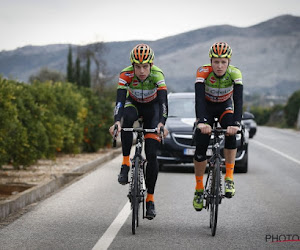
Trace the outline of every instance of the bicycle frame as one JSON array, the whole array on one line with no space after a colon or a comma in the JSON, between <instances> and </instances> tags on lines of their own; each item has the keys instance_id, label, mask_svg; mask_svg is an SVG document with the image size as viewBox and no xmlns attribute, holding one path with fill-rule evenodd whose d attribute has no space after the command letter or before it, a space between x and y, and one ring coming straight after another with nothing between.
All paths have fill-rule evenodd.
<instances>
[{"instance_id":1,"label":"bicycle frame","mask_svg":"<svg viewBox=\"0 0 300 250\"><path fill-rule=\"evenodd\" d=\"M145 180L145 167L146 159L142 156L142 152L144 139L144 133L156 133L158 129L144 129L142 126L142 119L138 119L140 127L136 128L122 128L123 131L128 132L136 132L137 134L135 150L134 156L131 160L132 164L130 181L129 182L129 188L128 197L131 204L132 214L132 233L135 234L135 231L139 224L139 211L140 203L144 204L143 205L143 220L145 217L145 195L146 191ZM113 141L113 147L117 146L116 145L116 138L118 126L115 124L114 130ZM161 126L160 131L161 137L163 143L163 136L164 128Z\"/></svg>"},{"instance_id":2,"label":"bicycle frame","mask_svg":"<svg viewBox=\"0 0 300 250\"><path fill-rule=\"evenodd\" d=\"M144 133L151 133L156 132L156 129L144 129L141 127L136 128L122 128L123 131L136 132L137 134L135 150L135 154L131 160L132 162L131 175L129 184L129 188L128 197L131 203L132 213L132 233L135 234L135 230L139 225L139 213L140 203L142 203L143 210L143 220L145 217L145 196L146 192L145 181L145 167L146 159L142 156L142 152L144 139Z\"/></svg>"},{"instance_id":3,"label":"bicycle frame","mask_svg":"<svg viewBox=\"0 0 300 250\"><path fill-rule=\"evenodd\" d=\"M220 150L220 145L222 141L223 139L224 141L224 136L226 132L226 129L223 129L219 127L212 129L213 140L212 147L212 156L209 158L208 163L208 172L207 179L206 183L205 188L207 187L209 176L210 178L209 172L210 174L209 170L213 170L216 164L215 164L217 160L220 164L220 170L219 168L220 174L220 179L222 176L222 168L224 167ZM225 197L222 194L221 198ZM222 190L222 185L220 190L221 192Z\"/></svg>"},{"instance_id":4,"label":"bicycle frame","mask_svg":"<svg viewBox=\"0 0 300 250\"><path fill-rule=\"evenodd\" d=\"M206 203L204 207L210 212L210 225L212 236L215 236L217 226L218 210L219 205L225 196L223 186L224 188L224 182L222 176L222 170L224 166L220 150L220 145L225 138L223 137L226 135L227 129L224 129L218 126L218 122L219 121L215 120L212 131L213 138L212 149L213 154L208 161L208 172L206 181L205 185L204 196ZM242 133L239 130L238 133Z\"/></svg>"},{"instance_id":5,"label":"bicycle frame","mask_svg":"<svg viewBox=\"0 0 300 250\"><path fill-rule=\"evenodd\" d=\"M218 207L221 202L222 198L224 197L222 188L223 184L222 179L222 158L220 152L220 144L223 138L222 138L226 130L219 128L215 128L212 130L213 138L213 144L212 148L213 154L208 161L208 173L206 183L205 185L204 198L206 201L205 208L210 211L210 225L212 236L215 236L217 225L218 211Z\"/></svg>"}]
</instances>

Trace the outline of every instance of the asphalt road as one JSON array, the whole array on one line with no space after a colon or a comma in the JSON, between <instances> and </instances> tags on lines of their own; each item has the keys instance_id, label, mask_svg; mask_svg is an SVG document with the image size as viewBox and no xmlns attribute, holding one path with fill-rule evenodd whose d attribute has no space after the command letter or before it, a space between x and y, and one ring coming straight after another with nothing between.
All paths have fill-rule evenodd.
<instances>
[{"instance_id":1,"label":"asphalt road","mask_svg":"<svg viewBox=\"0 0 300 250\"><path fill-rule=\"evenodd\" d=\"M0 229L0 249L73 249L141 249L300 249L300 157L299 153L300 143L300 133L291 130L287 130L259 127L257 134L249 143L249 172L245 174L235 174L236 194L235 198L223 200L220 209L216 236L212 238L209 226L209 215L207 211L196 212L192 206L193 193L195 184L193 172L180 168L169 168L159 174L155 197L157 212L157 216L153 221L141 220L135 236L131 234L131 216L127 198L128 186L120 186L117 181L121 156L103 165L98 169L35 206L28 212L7 226Z\"/></svg>"}]
</instances>

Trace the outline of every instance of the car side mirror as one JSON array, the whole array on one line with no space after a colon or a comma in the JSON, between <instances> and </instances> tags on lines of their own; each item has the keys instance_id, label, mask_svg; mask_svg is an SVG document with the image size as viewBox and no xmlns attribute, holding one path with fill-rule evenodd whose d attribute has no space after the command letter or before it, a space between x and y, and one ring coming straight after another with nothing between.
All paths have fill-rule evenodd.
<instances>
[{"instance_id":1,"label":"car side mirror","mask_svg":"<svg viewBox=\"0 0 300 250\"><path fill-rule=\"evenodd\" d=\"M255 117L252 113L245 111L247 112L244 112L242 116L242 120L253 119L254 121Z\"/></svg>"}]
</instances>

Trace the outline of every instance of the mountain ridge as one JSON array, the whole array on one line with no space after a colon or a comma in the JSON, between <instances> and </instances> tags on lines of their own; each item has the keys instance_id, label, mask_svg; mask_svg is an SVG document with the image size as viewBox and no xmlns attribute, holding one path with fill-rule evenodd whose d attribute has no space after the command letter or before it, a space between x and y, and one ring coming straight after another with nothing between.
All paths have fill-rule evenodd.
<instances>
[{"instance_id":1,"label":"mountain ridge","mask_svg":"<svg viewBox=\"0 0 300 250\"><path fill-rule=\"evenodd\" d=\"M265 21L249 27L242 28L229 25L219 25L202 28L163 38L153 41L131 41L103 43L106 49L101 58L106 62L106 66L108 73L117 79L119 72L129 64L129 52L137 43L144 42L149 44L155 52L155 64L161 68L164 72L169 89L173 91L193 91L196 71L199 66L209 63L208 52L209 47L216 41L227 41L233 49L232 64L242 69L245 90L251 93L264 92L268 94L289 94L300 88L300 72L298 68L300 40L300 17L289 15L283 15ZM42 66L65 73L66 69L69 44L52 44L43 46L35 46L29 45L10 51L0 51L0 72L3 76L21 80L26 82L30 75L37 73Z\"/></svg>"}]
</instances>

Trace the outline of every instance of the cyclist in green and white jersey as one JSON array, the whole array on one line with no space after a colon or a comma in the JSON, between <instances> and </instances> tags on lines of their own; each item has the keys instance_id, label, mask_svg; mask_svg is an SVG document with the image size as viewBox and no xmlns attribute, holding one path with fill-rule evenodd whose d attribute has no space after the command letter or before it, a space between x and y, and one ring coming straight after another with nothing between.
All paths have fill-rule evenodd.
<instances>
[{"instance_id":1,"label":"cyclist in green and white jersey","mask_svg":"<svg viewBox=\"0 0 300 250\"><path fill-rule=\"evenodd\" d=\"M133 137L132 132L124 132L121 128L121 119L122 121L122 127L132 127L134 122L140 117L143 117L144 128L151 129L157 128L157 133L149 133L145 134L145 152L147 161L146 174L146 186L147 190L146 207L146 218L153 219L156 215L154 203L154 191L158 173L157 151L161 139L159 135L160 128L163 127L166 121L168 112L167 88L162 70L153 64L154 56L153 50L146 44L139 44L133 48L130 54L131 65L122 70L120 74L117 92L117 97L114 116L115 122L118 127L118 133L121 131L122 150L123 150L123 160L120 173L118 177L119 183L124 185L128 183L128 174L130 167L130 153ZM114 124L110 129L110 133L113 135ZM164 130L166 135L168 131Z\"/></svg>"},{"instance_id":2,"label":"cyclist in green and white jersey","mask_svg":"<svg viewBox=\"0 0 300 250\"><path fill-rule=\"evenodd\" d=\"M203 181L203 177L207 163L206 152L209 144L211 129L214 121L214 117L218 118L221 126L228 129L225 138L225 145L224 152L226 169L225 182L225 196L229 198L233 197L235 193L235 189L233 179L234 166L237 149L235 135L239 129L242 115L243 97L243 90L242 75L240 70L230 64L230 59L232 54L232 50L228 44L224 42L217 42L210 47L209 54L212 63L198 68L196 76L195 89L195 94L197 126L196 137L196 149L194 157L194 164L196 180L196 185L193 203L195 210L200 211L203 207L203 192L204 188Z\"/></svg>"}]
</instances>

